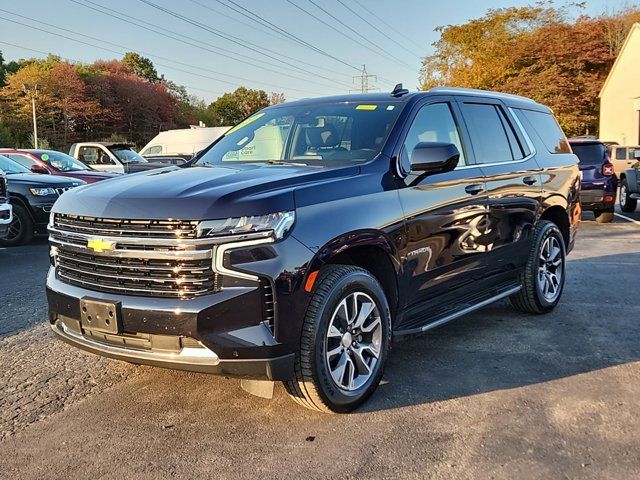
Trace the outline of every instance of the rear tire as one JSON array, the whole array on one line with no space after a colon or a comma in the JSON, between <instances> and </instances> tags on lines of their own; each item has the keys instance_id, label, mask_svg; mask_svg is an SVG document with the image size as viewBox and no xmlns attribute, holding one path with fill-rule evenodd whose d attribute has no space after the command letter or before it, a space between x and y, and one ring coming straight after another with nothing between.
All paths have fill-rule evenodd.
<instances>
[{"instance_id":1,"label":"rear tire","mask_svg":"<svg viewBox=\"0 0 640 480\"><path fill-rule=\"evenodd\" d=\"M595 219L597 223L609 223L613 221L614 217L614 212L610 211L612 212L594 212L595 216Z\"/></svg>"},{"instance_id":2,"label":"rear tire","mask_svg":"<svg viewBox=\"0 0 640 480\"><path fill-rule=\"evenodd\" d=\"M633 199L629 197L630 192L628 186L627 180L628 179L624 178L621 184L620 197L620 206L622 211L628 213L634 212L637 206L637 199Z\"/></svg>"},{"instance_id":3,"label":"rear tire","mask_svg":"<svg viewBox=\"0 0 640 480\"><path fill-rule=\"evenodd\" d=\"M546 220L541 220L535 230L528 260L521 274L521 281L522 287L520 291L510 297L512 305L518 310L525 313L540 314L547 313L554 309L561 297L563 291L565 279L565 258L566 254L565 241L561 232L554 223Z\"/></svg>"},{"instance_id":4,"label":"rear tire","mask_svg":"<svg viewBox=\"0 0 640 480\"><path fill-rule=\"evenodd\" d=\"M283 383L290 396L298 403L307 408L322 412L347 413L358 407L374 392L382 377L391 339L391 317L384 291L375 277L362 268L344 265L329 265L321 270L303 323L300 346L295 359L295 378Z\"/></svg>"},{"instance_id":5,"label":"rear tire","mask_svg":"<svg viewBox=\"0 0 640 480\"><path fill-rule=\"evenodd\" d=\"M32 241L34 233L34 225L29 213L22 205L16 204L12 204L13 210L13 220L9 227L9 230L5 239L0 240L0 245L10 247L16 246L29 243Z\"/></svg>"}]
</instances>

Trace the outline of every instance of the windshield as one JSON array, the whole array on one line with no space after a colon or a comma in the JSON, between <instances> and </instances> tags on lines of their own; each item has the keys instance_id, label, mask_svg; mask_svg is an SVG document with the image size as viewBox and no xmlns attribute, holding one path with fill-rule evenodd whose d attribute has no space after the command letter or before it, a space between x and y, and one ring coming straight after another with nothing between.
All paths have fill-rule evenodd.
<instances>
[{"instance_id":1,"label":"windshield","mask_svg":"<svg viewBox=\"0 0 640 480\"><path fill-rule=\"evenodd\" d=\"M322 104L278 107L261 111L248 118L232 129L197 161L196 165L217 165L236 162L257 163L289 163L326 166L371 161L380 151L401 109L401 102L370 102L359 103Z\"/></svg>"},{"instance_id":2,"label":"windshield","mask_svg":"<svg viewBox=\"0 0 640 480\"><path fill-rule=\"evenodd\" d=\"M85 171L90 169L89 167L69 155L60 152L50 151L43 153L36 153L40 158L42 160L57 170L63 172Z\"/></svg>"},{"instance_id":3,"label":"windshield","mask_svg":"<svg viewBox=\"0 0 640 480\"><path fill-rule=\"evenodd\" d=\"M607 151L605 146L600 143L594 143L592 144L575 144L571 145L573 152L578 156L580 165L603 165Z\"/></svg>"},{"instance_id":4,"label":"windshield","mask_svg":"<svg viewBox=\"0 0 640 480\"><path fill-rule=\"evenodd\" d=\"M23 173L31 173L30 170L14 161L4 156L0 155L0 170L4 171L7 175Z\"/></svg>"},{"instance_id":5,"label":"windshield","mask_svg":"<svg viewBox=\"0 0 640 480\"><path fill-rule=\"evenodd\" d=\"M129 148L123 147L109 147L109 150L123 163L147 163L147 161L137 153Z\"/></svg>"}]
</instances>

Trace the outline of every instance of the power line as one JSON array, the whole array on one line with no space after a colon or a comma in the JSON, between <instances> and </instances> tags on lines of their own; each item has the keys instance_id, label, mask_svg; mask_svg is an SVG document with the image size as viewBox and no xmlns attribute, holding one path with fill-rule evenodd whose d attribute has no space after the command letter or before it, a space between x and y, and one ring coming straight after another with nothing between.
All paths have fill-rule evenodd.
<instances>
[{"instance_id":1,"label":"power line","mask_svg":"<svg viewBox=\"0 0 640 480\"><path fill-rule=\"evenodd\" d=\"M368 13L397 34L404 38L408 41L412 43L419 48L424 48L424 46L420 45L416 42L408 37L400 31L395 28L379 16L366 7L360 0L353 0L364 10L368 12Z\"/></svg>"},{"instance_id":2,"label":"power line","mask_svg":"<svg viewBox=\"0 0 640 480\"><path fill-rule=\"evenodd\" d=\"M363 35L321 6L313 0L307 0L327 15L340 24L352 32L381 51L387 58L392 60L397 64L413 70L413 67L406 64L390 53Z\"/></svg>"},{"instance_id":3,"label":"power line","mask_svg":"<svg viewBox=\"0 0 640 480\"><path fill-rule=\"evenodd\" d=\"M365 23L371 27L389 40L393 42L406 51L412 55L417 57L421 56L407 50L406 45L402 44L392 37L388 35L383 31L374 25L363 17L356 11L349 6L342 0L337 0L339 3Z\"/></svg>"},{"instance_id":4,"label":"power line","mask_svg":"<svg viewBox=\"0 0 640 480\"><path fill-rule=\"evenodd\" d=\"M353 69L358 69L353 65L352 65L306 41L256 14L252 11L240 5L232 0L226 0L233 5L230 5L219 0L215 0L225 7L256 23L268 28L286 39L292 41L301 46L312 50L322 55L332 59ZM250 14L250 18L246 16Z\"/></svg>"},{"instance_id":5,"label":"power line","mask_svg":"<svg viewBox=\"0 0 640 480\"><path fill-rule=\"evenodd\" d=\"M310 65L315 67L316 65L305 62L301 60L290 57L283 54L252 43L208 26L176 12L156 4L148 0L138 0L144 3L173 17L176 17L190 24L237 45L272 59L301 70L306 73L331 81L335 80L317 73L306 70L294 64L285 61L279 58L264 52L270 52L281 57L288 58L299 63Z\"/></svg>"},{"instance_id":6,"label":"power line","mask_svg":"<svg viewBox=\"0 0 640 480\"><path fill-rule=\"evenodd\" d=\"M5 12L18 17L27 19L38 24L37 26L30 25L11 19L0 16L0 20L10 22L30 28L36 28L40 31L88 46L100 49L119 55L124 55L125 52L115 50L98 45L83 41L58 33L47 30L41 27L41 25L46 25L84 37L110 44L126 50L142 54L153 57L160 58L175 63L198 69L207 70L201 67L187 64L155 55L142 51L136 51L120 45L100 39L49 24L49 23L0 9L0 11ZM203 78L208 79L238 87L237 83L232 82L214 77L208 76L178 68L171 65L156 62L157 65L167 68ZM305 93L316 93L308 91L292 88L288 89Z\"/></svg>"},{"instance_id":7,"label":"power line","mask_svg":"<svg viewBox=\"0 0 640 480\"><path fill-rule=\"evenodd\" d=\"M370 86L370 81L377 81L377 75L368 74L364 64L361 75L352 77L355 83L359 81L360 85L358 91L361 93L368 93L371 91L378 90L380 89Z\"/></svg>"},{"instance_id":8,"label":"power line","mask_svg":"<svg viewBox=\"0 0 640 480\"><path fill-rule=\"evenodd\" d=\"M135 18L96 3L90 0L83 0L86 2L98 7L98 8L82 3L78 0L69 0L72 2L84 7L146 30L150 31L154 33L223 57L243 64L248 65L294 79L316 84L330 88L335 88L333 86L282 72L283 69L299 73L297 69L295 70L273 63L262 60L255 59L234 51L222 48L212 44L179 33L149 22L145 25L133 19ZM270 65L278 68L281 70L275 70L264 66L263 64ZM253 63L238 57L238 56L253 60L260 63ZM228 55L220 52L228 52L237 56ZM343 86L344 84L337 81L333 81L337 84ZM208 48L202 45L207 45L213 48ZM149 25L159 29L150 28ZM186 38L194 42L184 40Z\"/></svg>"}]
</instances>

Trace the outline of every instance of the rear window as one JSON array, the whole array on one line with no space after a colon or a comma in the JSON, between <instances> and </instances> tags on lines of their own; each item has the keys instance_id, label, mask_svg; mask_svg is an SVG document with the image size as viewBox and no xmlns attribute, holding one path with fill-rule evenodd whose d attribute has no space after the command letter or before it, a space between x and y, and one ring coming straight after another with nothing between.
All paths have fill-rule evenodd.
<instances>
[{"instance_id":1,"label":"rear window","mask_svg":"<svg viewBox=\"0 0 640 480\"><path fill-rule=\"evenodd\" d=\"M572 147L573 151L577 156L581 165L601 165L605 159L607 151L605 145L600 143L589 143L585 144L573 144Z\"/></svg>"},{"instance_id":2,"label":"rear window","mask_svg":"<svg viewBox=\"0 0 640 480\"><path fill-rule=\"evenodd\" d=\"M571 153L571 149L565 135L552 114L535 111L518 109L517 111L521 119L523 116L536 132L550 153Z\"/></svg>"}]
</instances>

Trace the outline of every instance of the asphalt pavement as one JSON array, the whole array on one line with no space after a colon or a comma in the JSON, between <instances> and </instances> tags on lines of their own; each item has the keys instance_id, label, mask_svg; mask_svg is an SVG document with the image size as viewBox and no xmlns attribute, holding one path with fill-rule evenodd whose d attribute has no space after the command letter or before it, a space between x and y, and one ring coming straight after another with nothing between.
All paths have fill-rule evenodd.
<instances>
[{"instance_id":1,"label":"asphalt pavement","mask_svg":"<svg viewBox=\"0 0 640 480\"><path fill-rule=\"evenodd\" d=\"M364 408L351 415L328 415L306 411L290 400L281 386L271 401L244 394L237 380L126 364L85 354L56 340L46 325L46 303L43 286L48 263L47 245L42 239L29 246L0 250L0 478L54 478L240 478L581 478L640 479L640 248L640 214L624 215L638 224L617 216L613 224L598 225L587 212L567 267L568 279L561 304L546 317L517 314L507 302L500 302L426 334L395 345L381 386Z\"/></svg>"}]
</instances>

